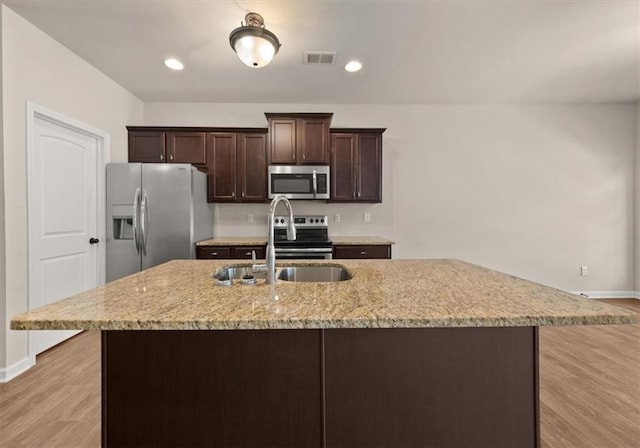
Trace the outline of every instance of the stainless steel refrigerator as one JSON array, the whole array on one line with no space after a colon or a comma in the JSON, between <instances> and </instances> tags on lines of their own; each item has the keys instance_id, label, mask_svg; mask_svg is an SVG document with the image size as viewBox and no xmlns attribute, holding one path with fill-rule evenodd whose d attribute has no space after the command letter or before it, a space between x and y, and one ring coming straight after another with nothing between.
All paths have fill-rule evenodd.
<instances>
[{"instance_id":1,"label":"stainless steel refrigerator","mask_svg":"<svg viewBox=\"0 0 640 448\"><path fill-rule=\"evenodd\" d=\"M107 165L107 191L106 195L107 215L106 281L111 281L170 260L195 258L195 242L213 237L213 210L206 197L207 183L206 176L189 164L116 163Z\"/></svg>"}]
</instances>

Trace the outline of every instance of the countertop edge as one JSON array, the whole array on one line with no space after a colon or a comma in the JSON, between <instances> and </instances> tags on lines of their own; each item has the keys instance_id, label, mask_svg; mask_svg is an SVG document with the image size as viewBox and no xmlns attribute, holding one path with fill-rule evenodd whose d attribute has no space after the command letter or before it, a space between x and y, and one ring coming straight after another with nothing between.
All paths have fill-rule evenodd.
<instances>
[{"instance_id":1,"label":"countertop edge","mask_svg":"<svg viewBox=\"0 0 640 448\"><path fill-rule=\"evenodd\" d=\"M217 246L232 246L255 245L267 245L267 237L259 237L216 237L199 241L195 243L196 247ZM330 237L334 245L396 245L395 241L380 237L375 236L337 237Z\"/></svg>"},{"instance_id":2,"label":"countertop edge","mask_svg":"<svg viewBox=\"0 0 640 448\"><path fill-rule=\"evenodd\" d=\"M364 320L282 320L260 321L195 320L179 321L120 321L116 322L43 320L21 321L18 316L11 320L11 330L45 330L49 327L56 330L249 330L272 329L316 329L415 328L462 328L507 327L555 326L637 324L635 315L628 316L600 316L592 318L579 316L575 317L565 316L539 318L531 317L496 318L457 318L396 320L388 319Z\"/></svg>"}]
</instances>

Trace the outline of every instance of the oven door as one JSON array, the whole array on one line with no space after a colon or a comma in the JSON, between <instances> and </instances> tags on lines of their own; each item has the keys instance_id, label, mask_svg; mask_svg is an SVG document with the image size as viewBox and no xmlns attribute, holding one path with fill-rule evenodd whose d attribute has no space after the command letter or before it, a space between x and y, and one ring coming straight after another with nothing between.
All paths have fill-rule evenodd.
<instances>
[{"instance_id":1,"label":"oven door","mask_svg":"<svg viewBox=\"0 0 640 448\"><path fill-rule=\"evenodd\" d=\"M275 253L276 259L286 260L299 259L332 259L332 248L276 248Z\"/></svg>"}]
</instances>

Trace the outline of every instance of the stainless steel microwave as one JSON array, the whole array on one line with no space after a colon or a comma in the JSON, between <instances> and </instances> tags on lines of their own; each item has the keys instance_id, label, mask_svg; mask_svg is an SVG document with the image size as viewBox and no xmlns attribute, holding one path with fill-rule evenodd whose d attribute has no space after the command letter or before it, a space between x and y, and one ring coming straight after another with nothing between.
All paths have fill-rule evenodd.
<instances>
[{"instance_id":1,"label":"stainless steel microwave","mask_svg":"<svg viewBox=\"0 0 640 448\"><path fill-rule=\"evenodd\" d=\"M268 171L268 190L270 200L278 195L282 195L289 199L330 199L329 175L330 171L329 166L296 165L270 165Z\"/></svg>"}]
</instances>

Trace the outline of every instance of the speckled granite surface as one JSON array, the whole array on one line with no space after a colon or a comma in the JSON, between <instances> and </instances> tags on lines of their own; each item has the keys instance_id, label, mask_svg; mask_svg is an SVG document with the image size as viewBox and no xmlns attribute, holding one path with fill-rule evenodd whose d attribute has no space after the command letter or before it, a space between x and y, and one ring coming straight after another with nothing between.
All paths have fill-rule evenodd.
<instances>
[{"instance_id":1,"label":"speckled granite surface","mask_svg":"<svg viewBox=\"0 0 640 448\"><path fill-rule=\"evenodd\" d=\"M234 246L257 245L267 245L267 238L264 236L261 237L217 237L210 239L196 242L196 246Z\"/></svg>"},{"instance_id":2,"label":"speckled granite surface","mask_svg":"<svg viewBox=\"0 0 640 448\"><path fill-rule=\"evenodd\" d=\"M392 245L396 242L383 238L379 237L366 237L368 236L361 237L355 236L353 237L330 237L334 245Z\"/></svg>"},{"instance_id":3,"label":"speckled granite surface","mask_svg":"<svg viewBox=\"0 0 640 448\"><path fill-rule=\"evenodd\" d=\"M197 246L204 246L251 245L267 245L267 237L216 237L214 238L202 241L196 243ZM395 244L395 242L384 238L372 236L354 236L352 237L330 237L334 244L345 245L386 245Z\"/></svg>"},{"instance_id":4,"label":"speckled granite surface","mask_svg":"<svg viewBox=\"0 0 640 448\"><path fill-rule=\"evenodd\" d=\"M11 321L11 329L220 329L450 327L618 324L635 322L635 313L457 260L365 260L305 261L296 264L343 264L354 276L349 281L331 283L299 283L280 281L275 285L260 284L249 286L236 284L228 287L215 286L211 274L230 262L215 260L176 260L15 317Z\"/></svg>"}]
</instances>

